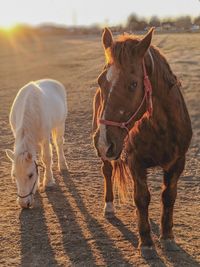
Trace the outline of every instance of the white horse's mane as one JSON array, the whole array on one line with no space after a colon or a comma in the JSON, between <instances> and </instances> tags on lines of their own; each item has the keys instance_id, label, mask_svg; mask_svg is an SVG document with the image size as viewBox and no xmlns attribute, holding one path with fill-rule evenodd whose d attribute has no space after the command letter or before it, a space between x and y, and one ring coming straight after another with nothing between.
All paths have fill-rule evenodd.
<instances>
[{"instance_id":1,"label":"white horse's mane","mask_svg":"<svg viewBox=\"0 0 200 267\"><path fill-rule=\"evenodd\" d=\"M21 115L20 121L17 126L15 130L16 139L15 146L15 156L20 157L22 161L23 160L24 152L26 151L30 151L34 141L34 136L37 136L39 128L40 120L41 109L40 100L41 92L39 87L36 83L32 82L25 86L27 87L23 87L19 92L18 95L24 96L27 100L22 102L23 107L22 108L23 111ZM26 89L30 87L29 91ZM33 121L33 117L34 115L34 119ZM34 120L34 125L33 123Z\"/></svg>"}]
</instances>

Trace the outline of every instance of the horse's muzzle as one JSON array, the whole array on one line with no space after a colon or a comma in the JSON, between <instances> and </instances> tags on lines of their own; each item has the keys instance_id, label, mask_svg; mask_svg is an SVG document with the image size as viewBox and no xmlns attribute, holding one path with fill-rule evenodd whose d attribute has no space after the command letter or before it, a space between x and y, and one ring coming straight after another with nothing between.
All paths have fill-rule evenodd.
<instances>
[{"instance_id":1,"label":"horse's muzzle","mask_svg":"<svg viewBox=\"0 0 200 267\"><path fill-rule=\"evenodd\" d=\"M18 203L22 209L26 209L30 208L34 206L34 196L32 195L24 199L18 198Z\"/></svg>"},{"instance_id":2,"label":"horse's muzzle","mask_svg":"<svg viewBox=\"0 0 200 267\"><path fill-rule=\"evenodd\" d=\"M106 158L109 160L115 160L119 159L120 155L121 155L121 151L117 151L116 146L112 141L107 148L106 154Z\"/></svg>"},{"instance_id":3,"label":"horse's muzzle","mask_svg":"<svg viewBox=\"0 0 200 267\"><path fill-rule=\"evenodd\" d=\"M121 148L113 141L108 142L107 140L103 142L99 142L100 135L100 131L98 129L93 136L93 140L94 146L97 152L98 156L105 160L111 161L114 160L118 160L121 154L122 150L122 148Z\"/></svg>"}]
</instances>

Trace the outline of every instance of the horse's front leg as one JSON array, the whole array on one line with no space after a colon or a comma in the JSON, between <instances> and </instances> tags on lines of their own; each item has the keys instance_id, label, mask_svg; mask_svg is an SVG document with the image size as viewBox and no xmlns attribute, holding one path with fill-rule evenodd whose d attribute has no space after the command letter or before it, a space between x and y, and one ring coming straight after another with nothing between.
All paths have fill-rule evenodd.
<instances>
[{"instance_id":1,"label":"horse's front leg","mask_svg":"<svg viewBox=\"0 0 200 267\"><path fill-rule=\"evenodd\" d=\"M183 157L178 160L169 170L165 171L164 172L163 186L162 199L162 206L161 227L161 237L160 237L162 245L167 249L172 250L177 249L176 245L172 242L174 238L174 237L172 229L173 225L173 209L177 194L177 183L180 176L184 168L185 162L185 157Z\"/></svg>"},{"instance_id":2,"label":"horse's front leg","mask_svg":"<svg viewBox=\"0 0 200 267\"><path fill-rule=\"evenodd\" d=\"M49 139L47 140L45 140L42 146L42 160L44 164L45 168L44 174L43 185L43 190L44 190L46 186L53 186L55 183L55 181L53 177L52 166L52 148Z\"/></svg>"},{"instance_id":3,"label":"horse's front leg","mask_svg":"<svg viewBox=\"0 0 200 267\"><path fill-rule=\"evenodd\" d=\"M134 166L131 164L130 170L133 177L134 183L134 199L137 210L138 223L139 237L139 247L141 251L142 254L145 254L145 251L152 248L153 244L150 231L150 225L148 215L148 208L150 201L150 193L148 189L147 182L147 178L146 169L143 169L139 166L134 165Z\"/></svg>"},{"instance_id":4,"label":"horse's front leg","mask_svg":"<svg viewBox=\"0 0 200 267\"><path fill-rule=\"evenodd\" d=\"M104 196L105 202L104 211L104 215L107 216L112 217L114 214L114 207L113 202L114 198L113 193L112 176L112 168L113 170L111 163L108 161L103 161L102 166L102 171L104 178Z\"/></svg>"}]
</instances>

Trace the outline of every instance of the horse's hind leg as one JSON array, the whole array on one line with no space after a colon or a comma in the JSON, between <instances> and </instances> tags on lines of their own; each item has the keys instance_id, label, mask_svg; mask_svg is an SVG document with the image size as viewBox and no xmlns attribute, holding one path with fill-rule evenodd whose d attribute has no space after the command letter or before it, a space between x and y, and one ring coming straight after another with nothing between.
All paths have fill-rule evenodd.
<instances>
[{"instance_id":1,"label":"horse's hind leg","mask_svg":"<svg viewBox=\"0 0 200 267\"><path fill-rule=\"evenodd\" d=\"M178 159L176 163L168 170L164 172L163 186L162 199L162 206L161 227L161 240L163 245L165 242L165 248L169 247L169 249L173 249L173 245L171 241L172 241L174 237L172 229L173 225L173 209L177 194L177 183L180 176L184 168L185 162L185 157ZM170 244L172 245L170 248Z\"/></svg>"},{"instance_id":2,"label":"horse's hind leg","mask_svg":"<svg viewBox=\"0 0 200 267\"><path fill-rule=\"evenodd\" d=\"M58 158L58 167L59 171L60 171L68 169L67 163L66 162L63 148L64 140L65 123L62 124L62 125L53 130L52 134L53 138L54 145L55 145Z\"/></svg>"},{"instance_id":3,"label":"horse's hind leg","mask_svg":"<svg viewBox=\"0 0 200 267\"><path fill-rule=\"evenodd\" d=\"M102 166L102 170L104 178L104 194L105 202L104 211L104 215L107 216L112 217L114 214L114 207L113 202L114 198L113 193L112 176L112 168L113 170L111 163L108 161L103 161Z\"/></svg>"},{"instance_id":4,"label":"horse's hind leg","mask_svg":"<svg viewBox=\"0 0 200 267\"><path fill-rule=\"evenodd\" d=\"M52 148L48 138L43 144L42 147L41 155L42 153L42 160L45 166L44 178L43 183L43 188L44 190L46 186L51 186L55 184L55 181L53 177L52 166Z\"/></svg>"}]
</instances>

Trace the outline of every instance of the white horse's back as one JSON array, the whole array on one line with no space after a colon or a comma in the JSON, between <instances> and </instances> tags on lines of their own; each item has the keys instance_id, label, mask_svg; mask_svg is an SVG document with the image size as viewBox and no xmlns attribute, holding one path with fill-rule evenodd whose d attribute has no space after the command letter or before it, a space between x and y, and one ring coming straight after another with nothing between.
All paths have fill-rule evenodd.
<instances>
[{"instance_id":1,"label":"white horse's back","mask_svg":"<svg viewBox=\"0 0 200 267\"><path fill-rule=\"evenodd\" d=\"M64 122L67 115L67 111L66 94L65 87L59 82L55 80L47 79L42 79L44 80L39 80L35 82L35 83L41 91L43 94L42 93L43 99L43 106L45 106L45 110L43 110L49 119L51 124L50 127L53 128L57 127L64 119Z\"/></svg>"},{"instance_id":2,"label":"white horse's back","mask_svg":"<svg viewBox=\"0 0 200 267\"><path fill-rule=\"evenodd\" d=\"M14 134L15 134L17 128L22 127L22 124L27 124L23 126L27 126L31 123L30 127L36 127L40 126L44 128L48 128L50 129L55 128L66 119L67 111L66 96L65 87L61 83L55 80L47 79L43 79L26 84L23 88L21 88L16 97L12 106L10 116L10 121Z\"/></svg>"},{"instance_id":3,"label":"white horse's back","mask_svg":"<svg viewBox=\"0 0 200 267\"><path fill-rule=\"evenodd\" d=\"M66 99L66 93L65 88L62 83L59 82L55 80L51 79L40 79L42 80L38 80L33 83L36 84L43 92L48 94L50 91L54 94L55 92L59 94L62 98L62 99Z\"/></svg>"}]
</instances>

